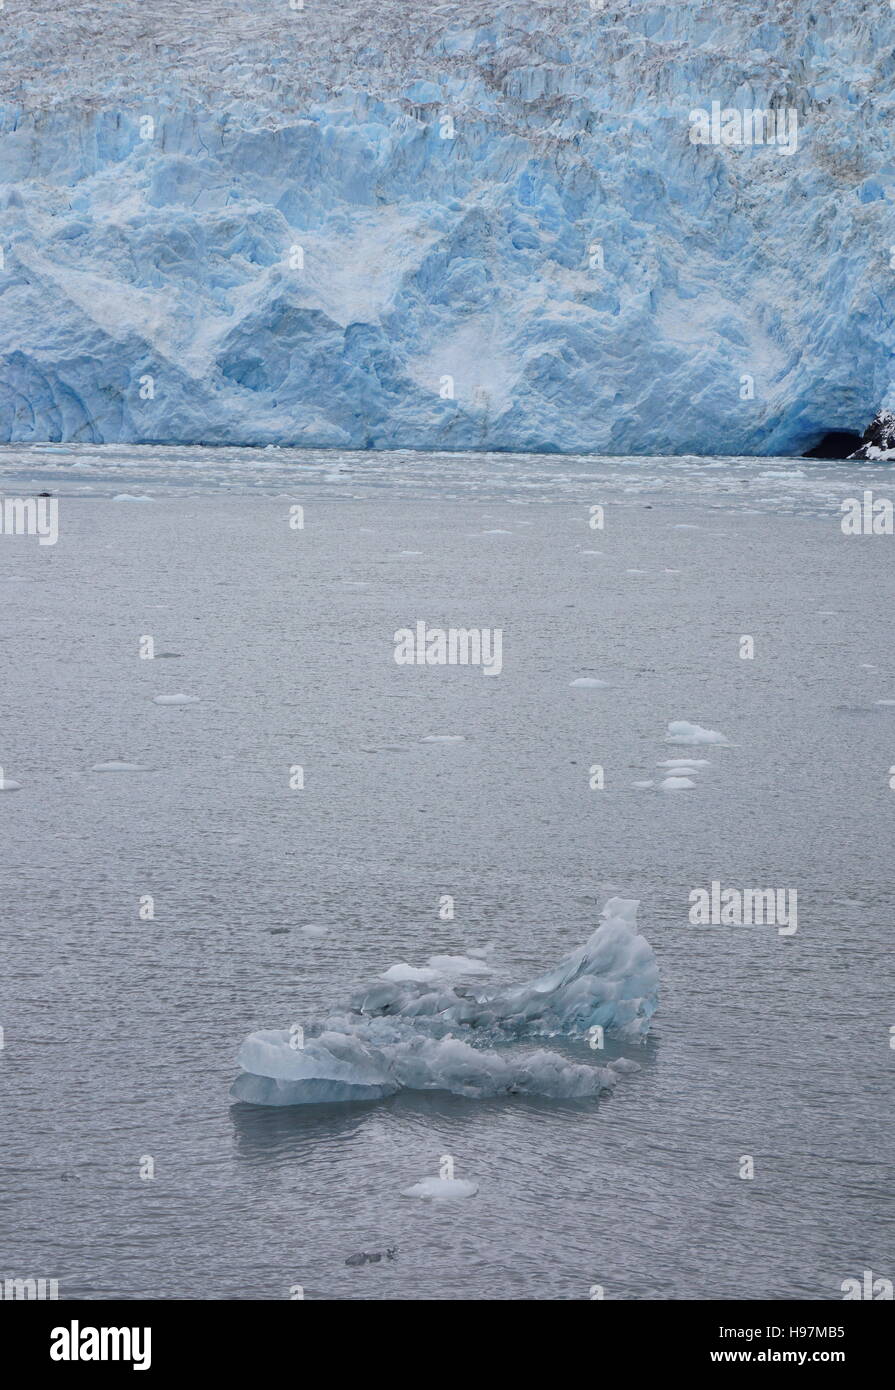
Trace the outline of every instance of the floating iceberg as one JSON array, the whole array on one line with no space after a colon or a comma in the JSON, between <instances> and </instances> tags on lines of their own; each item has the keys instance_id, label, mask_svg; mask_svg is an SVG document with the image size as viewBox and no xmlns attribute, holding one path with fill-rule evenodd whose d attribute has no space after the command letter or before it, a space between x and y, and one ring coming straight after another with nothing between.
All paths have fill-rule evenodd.
<instances>
[{"instance_id":1,"label":"floating iceberg","mask_svg":"<svg viewBox=\"0 0 895 1390\"><path fill-rule=\"evenodd\" d=\"M718 744L726 744L728 741L724 734L717 731L706 729L698 725L684 721L673 721L668 724L666 735L666 742L687 745Z\"/></svg>"},{"instance_id":2,"label":"floating iceberg","mask_svg":"<svg viewBox=\"0 0 895 1390\"><path fill-rule=\"evenodd\" d=\"M472 1180L435 1176L425 1178L403 1191L402 1195L407 1196L425 1198L439 1201L460 1199L476 1196L479 1186Z\"/></svg>"},{"instance_id":3,"label":"floating iceberg","mask_svg":"<svg viewBox=\"0 0 895 1390\"><path fill-rule=\"evenodd\" d=\"M437 972L430 968L416 968L404 963L399 963L391 967L381 975L381 979L402 983L408 981L414 981L422 983L434 981L437 977Z\"/></svg>"},{"instance_id":4,"label":"floating iceberg","mask_svg":"<svg viewBox=\"0 0 895 1390\"><path fill-rule=\"evenodd\" d=\"M661 781L660 789L664 791L674 791L685 790L694 788L696 784L691 778L683 776L668 776Z\"/></svg>"},{"instance_id":5,"label":"floating iceberg","mask_svg":"<svg viewBox=\"0 0 895 1390\"><path fill-rule=\"evenodd\" d=\"M256 1031L245 1040L237 1057L242 1070L230 1092L235 1100L270 1105L381 1099L402 1089L447 1091L474 1098L512 1093L564 1098L592 1097L609 1088L633 1065L624 1059L597 1066L571 1061L555 1052L520 1048L518 1044L543 1038L594 1039L597 1028L626 1040L643 1040L658 1002L658 970L650 944L636 931L637 901L615 897L606 903L601 924L586 942L551 971L529 983L504 990L455 982L433 957L426 972L392 971L355 996L346 1009L305 1030Z\"/></svg>"},{"instance_id":6,"label":"floating iceberg","mask_svg":"<svg viewBox=\"0 0 895 1390\"><path fill-rule=\"evenodd\" d=\"M466 955L437 955L429 958L428 966L441 975L446 976L454 975L485 974L491 973L493 968L480 958L476 959Z\"/></svg>"}]
</instances>

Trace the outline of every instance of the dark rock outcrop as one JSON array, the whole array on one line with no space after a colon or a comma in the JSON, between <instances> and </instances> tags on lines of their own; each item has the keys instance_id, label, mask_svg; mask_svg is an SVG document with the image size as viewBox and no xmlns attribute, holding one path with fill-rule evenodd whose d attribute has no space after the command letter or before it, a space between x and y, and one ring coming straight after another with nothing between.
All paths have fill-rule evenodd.
<instances>
[{"instance_id":1,"label":"dark rock outcrop","mask_svg":"<svg viewBox=\"0 0 895 1390\"><path fill-rule=\"evenodd\" d=\"M850 460L895 459L895 414L887 410L880 410L863 434L861 447L849 456Z\"/></svg>"}]
</instances>

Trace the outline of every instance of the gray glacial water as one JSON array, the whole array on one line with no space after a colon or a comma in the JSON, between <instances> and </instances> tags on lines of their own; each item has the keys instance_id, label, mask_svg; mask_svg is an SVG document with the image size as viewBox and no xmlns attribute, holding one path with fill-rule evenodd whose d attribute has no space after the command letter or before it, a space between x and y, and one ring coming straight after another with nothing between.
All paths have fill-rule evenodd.
<instances>
[{"instance_id":1,"label":"gray glacial water","mask_svg":"<svg viewBox=\"0 0 895 1390\"><path fill-rule=\"evenodd\" d=\"M59 497L59 543L0 535L0 766L22 789L0 795L4 888L0 998L2 1099L0 1275L58 1278L62 1297L287 1299L298 1284L309 1299L587 1299L597 1283L609 1299L838 1299L844 1278L895 1274L892 1201L892 855L895 704L893 641L893 537L843 537L838 503L868 487L891 496L886 467L774 460L526 458L80 447L61 453L2 450L0 487L8 497L48 489ZM640 923L661 968L661 1001L646 1046L614 1046L642 1066L599 1101L483 1100L409 1091L376 1104L267 1109L231 1103L236 1051L248 1032L315 1019L395 963L485 948L499 983L530 979L587 939L612 893L641 899ZM395 665L393 632L416 622L503 628L503 673ZM711 884L798 890L798 930L689 925L689 893ZM441 1205L401 1195L449 1154L479 1195ZM711 762L688 792L633 787L688 751ZM730 746L679 750L663 740L671 719L724 731ZM357 1266L348 1257L398 1246L396 1259ZM144 765L141 772L91 772L111 758ZM141 635L174 658L140 660ZM183 692L200 704L157 706L155 696ZM456 897L454 921L438 919L440 895ZM588 529L590 506L605 506L605 529ZM289 529L291 504L305 506L305 529ZM292 765L305 767L305 790L289 789ZM739 658L741 635L755 637L755 659ZM592 764L604 766L605 790L588 786ZM608 681L606 688L570 688L587 675ZM739 1177L741 1156L754 1157L755 1178ZM154 897L154 920L138 916L144 894ZM123 492L152 495L153 502L113 502Z\"/></svg>"}]
</instances>

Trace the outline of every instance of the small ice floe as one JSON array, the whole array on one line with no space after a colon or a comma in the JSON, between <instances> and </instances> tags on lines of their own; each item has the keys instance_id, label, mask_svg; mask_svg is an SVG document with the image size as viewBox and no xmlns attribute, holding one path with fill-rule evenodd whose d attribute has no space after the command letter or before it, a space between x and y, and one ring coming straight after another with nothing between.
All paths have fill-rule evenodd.
<instances>
[{"instance_id":1,"label":"small ice floe","mask_svg":"<svg viewBox=\"0 0 895 1390\"><path fill-rule=\"evenodd\" d=\"M603 552L599 550L587 549L581 549L578 554L587 555L595 555L599 556L603 554Z\"/></svg>"},{"instance_id":2,"label":"small ice floe","mask_svg":"<svg viewBox=\"0 0 895 1390\"><path fill-rule=\"evenodd\" d=\"M7 778L0 772L0 791L6 791L10 792L18 790L22 788L22 784L20 782Z\"/></svg>"},{"instance_id":3,"label":"small ice floe","mask_svg":"<svg viewBox=\"0 0 895 1390\"><path fill-rule=\"evenodd\" d=\"M67 447L40 444L31 446L31 451L34 452L49 454L67 454L72 451Z\"/></svg>"},{"instance_id":4,"label":"small ice floe","mask_svg":"<svg viewBox=\"0 0 895 1390\"><path fill-rule=\"evenodd\" d=\"M877 666L869 663L861 663L860 669L871 670L876 670L879 668Z\"/></svg>"},{"instance_id":5,"label":"small ice floe","mask_svg":"<svg viewBox=\"0 0 895 1390\"><path fill-rule=\"evenodd\" d=\"M123 493L113 496L112 501L117 502L134 502L145 503L152 502L156 499L148 495L140 495Z\"/></svg>"},{"instance_id":6,"label":"small ice floe","mask_svg":"<svg viewBox=\"0 0 895 1390\"><path fill-rule=\"evenodd\" d=\"M710 766L710 760L693 758L683 758L681 759L670 759L661 761L657 763L658 767L673 769L683 769L690 770Z\"/></svg>"},{"instance_id":7,"label":"small ice floe","mask_svg":"<svg viewBox=\"0 0 895 1390\"><path fill-rule=\"evenodd\" d=\"M665 567L664 572L668 574L678 574L682 572L679 568L671 568Z\"/></svg>"},{"instance_id":8,"label":"small ice floe","mask_svg":"<svg viewBox=\"0 0 895 1390\"><path fill-rule=\"evenodd\" d=\"M478 1185L470 1180L447 1177L434 1176L425 1178L402 1192L403 1196L416 1197L437 1200L451 1200L475 1196L478 1191Z\"/></svg>"},{"instance_id":9,"label":"small ice floe","mask_svg":"<svg viewBox=\"0 0 895 1390\"><path fill-rule=\"evenodd\" d=\"M683 776L668 776L661 781L660 785L660 789L664 791L677 791L691 789L695 787L696 783L690 778Z\"/></svg>"},{"instance_id":10,"label":"small ice floe","mask_svg":"<svg viewBox=\"0 0 895 1390\"><path fill-rule=\"evenodd\" d=\"M438 977L438 972L431 968L417 968L404 962L394 965L381 974L380 978L384 980L399 983L410 982L427 983L433 981Z\"/></svg>"},{"instance_id":11,"label":"small ice floe","mask_svg":"<svg viewBox=\"0 0 895 1390\"><path fill-rule=\"evenodd\" d=\"M513 533L509 530L498 528L485 529L481 534L484 535L510 535Z\"/></svg>"},{"instance_id":12,"label":"small ice floe","mask_svg":"<svg viewBox=\"0 0 895 1390\"><path fill-rule=\"evenodd\" d=\"M686 721L672 721L667 725L666 742L687 745L716 744L728 744L726 736L718 731L710 730Z\"/></svg>"},{"instance_id":13,"label":"small ice floe","mask_svg":"<svg viewBox=\"0 0 895 1390\"><path fill-rule=\"evenodd\" d=\"M886 707L895 706L895 699L880 699L875 702L877 706L884 706Z\"/></svg>"},{"instance_id":14,"label":"small ice floe","mask_svg":"<svg viewBox=\"0 0 895 1390\"><path fill-rule=\"evenodd\" d=\"M492 973L492 967L479 958L473 959L465 955L440 955L430 957L428 961L428 967L439 975L462 975L488 973Z\"/></svg>"},{"instance_id":15,"label":"small ice floe","mask_svg":"<svg viewBox=\"0 0 895 1390\"><path fill-rule=\"evenodd\" d=\"M642 569L636 568L628 568L626 571L627 574L636 575L644 575L648 573L647 571Z\"/></svg>"},{"instance_id":16,"label":"small ice floe","mask_svg":"<svg viewBox=\"0 0 895 1390\"><path fill-rule=\"evenodd\" d=\"M641 1070L641 1065L632 1059L621 1057L607 1064L611 1070L617 1074L622 1075L633 1075Z\"/></svg>"},{"instance_id":17,"label":"small ice floe","mask_svg":"<svg viewBox=\"0 0 895 1390\"><path fill-rule=\"evenodd\" d=\"M402 556L411 557L421 556L424 552L419 550L403 550L397 553Z\"/></svg>"},{"instance_id":18,"label":"small ice floe","mask_svg":"<svg viewBox=\"0 0 895 1390\"><path fill-rule=\"evenodd\" d=\"M634 789L647 789L651 788L655 785L653 780L639 780L641 781L636 781L631 784Z\"/></svg>"},{"instance_id":19,"label":"small ice floe","mask_svg":"<svg viewBox=\"0 0 895 1390\"><path fill-rule=\"evenodd\" d=\"M673 525L670 529L683 530L695 530L702 529L698 524L679 523Z\"/></svg>"},{"instance_id":20,"label":"small ice floe","mask_svg":"<svg viewBox=\"0 0 895 1390\"><path fill-rule=\"evenodd\" d=\"M181 693L169 695L162 695L154 697L153 702L159 705L191 705L200 703L199 697L191 696Z\"/></svg>"},{"instance_id":21,"label":"small ice floe","mask_svg":"<svg viewBox=\"0 0 895 1390\"><path fill-rule=\"evenodd\" d=\"M146 768L142 765L121 760L112 760L104 762L98 763L91 767L91 771L96 772L133 772L146 770Z\"/></svg>"},{"instance_id":22,"label":"small ice floe","mask_svg":"<svg viewBox=\"0 0 895 1390\"><path fill-rule=\"evenodd\" d=\"M316 938L321 938L327 935L327 927L317 924L306 924L300 929L304 934Z\"/></svg>"},{"instance_id":23,"label":"small ice floe","mask_svg":"<svg viewBox=\"0 0 895 1390\"><path fill-rule=\"evenodd\" d=\"M569 684L571 688L605 688L609 686L609 682L602 679L587 677L573 679Z\"/></svg>"},{"instance_id":24,"label":"small ice floe","mask_svg":"<svg viewBox=\"0 0 895 1390\"><path fill-rule=\"evenodd\" d=\"M465 736L451 735L433 735L421 737L420 742L425 743L457 743L462 741L466 741Z\"/></svg>"}]
</instances>

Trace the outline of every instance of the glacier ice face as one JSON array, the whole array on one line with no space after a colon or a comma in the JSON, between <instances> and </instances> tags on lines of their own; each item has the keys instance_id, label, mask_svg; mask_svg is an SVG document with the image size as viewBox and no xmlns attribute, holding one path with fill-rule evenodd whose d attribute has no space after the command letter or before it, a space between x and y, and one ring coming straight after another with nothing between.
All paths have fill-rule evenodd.
<instances>
[{"instance_id":1,"label":"glacier ice face","mask_svg":"<svg viewBox=\"0 0 895 1390\"><path fill-rule=\"evenodd\" d=\"M798 0L455 0L436 6L393 0L290 9L285 0L154 0L154 4L18 0L0 58L0 441L38 440L732 454L802 452L828 430L859 428L879 405L895 406L890 252L895 171L892 149L895 14L880 0L841 0L829 7ZM797 111L796 150L690 143L690 112L720 106Z\"/></svg>"},{"instance_id":2,"label":"glacier ice face","mask_svg":"<svg viewBox=\"0 0 895 1390\"><path fill-rule=\"evenodd\" d=\"M596 1039L598 1029L628 1041L645 1038L658 999L658 972L652 949L636 928L637 901L612 897L603 910L602 921L587 942L550 971L528 984L502 990L456 983L456 971L431 969L424 972L391 971L354 997L349 1008L302 1032L276 1030L253 1033L242 1045L237 1058L242 1069L230 1092L235 1099L267 1106L380 1099L401 1090L444 1090L468 1097L520 1094L567 1098L592 1097L609 1088L634 1064L622 1058L601 1067L574 1062L552 1051L522 1049L517 1044L547 1038Z\"/></svg>"}]
</instances>

